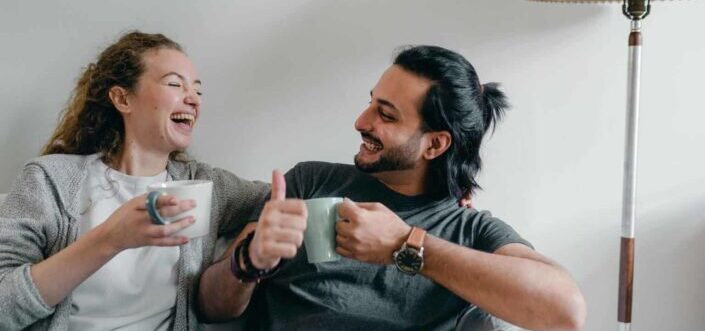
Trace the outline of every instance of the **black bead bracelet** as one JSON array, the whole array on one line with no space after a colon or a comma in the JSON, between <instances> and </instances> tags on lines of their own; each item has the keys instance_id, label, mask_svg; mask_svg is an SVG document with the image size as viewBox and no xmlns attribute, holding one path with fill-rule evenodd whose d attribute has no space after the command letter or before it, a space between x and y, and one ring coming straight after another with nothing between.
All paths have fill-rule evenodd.
<instances>
[{"instance_id":1,"label":"black bead bracelet","mask_svg":"<svg viewBox=\"0 0 705 331\"><path fill-rule=\"evenodd\" d=\"M258 282L263 279L270 277L277 272L281 264L281 262L275 267L271 269L259 269L254 266L249 255L249 247L255 233L252 232L237 246L230 259L231 265L231 272L236 278L242 282ZM240 264L240 259L242 259L244 270Z\"/></svg>"}]
</instances>

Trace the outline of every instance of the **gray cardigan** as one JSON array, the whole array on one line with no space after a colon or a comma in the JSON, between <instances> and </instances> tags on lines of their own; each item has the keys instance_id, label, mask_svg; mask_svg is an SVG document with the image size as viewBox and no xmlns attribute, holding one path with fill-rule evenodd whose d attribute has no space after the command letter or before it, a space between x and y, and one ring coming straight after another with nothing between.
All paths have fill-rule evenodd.
<instances>
[{"instance_id":1,"label":"gray cardigan","mask_svg":"<svg viewBox=\"0 0 705 331\"><path fill-rule=\"evenodd\" d=\"M15 182L11 191L0 206L0 330L67 330L71 306L71 295L54 307L50 307L43 301L30 275L30 266L55 254L76 240L79 228L77 221L86 204L80 193L86 177L86 156L74 155L48 155L29 161ZM211 233L205 237L194 240L180 247L180 257L178 261L178 280L175 315L172 330L200 330L195 308L200 274L213 260L215 240L217 236L238 231L242 228L257 205L263 202L269 190L268 184L243 180L229 172L194 161L185 162L169 161L167 170L174 180L189 179L208 179L213 181L213 192Z\"/></svg>"}]
</instances>

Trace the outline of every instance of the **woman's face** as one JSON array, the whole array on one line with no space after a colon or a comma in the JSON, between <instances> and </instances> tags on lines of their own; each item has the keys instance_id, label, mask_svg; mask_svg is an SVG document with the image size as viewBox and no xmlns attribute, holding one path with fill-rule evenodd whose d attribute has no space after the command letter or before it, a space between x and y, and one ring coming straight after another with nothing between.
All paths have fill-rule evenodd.
<instances>
[{"instance_id":1,"label":"woman's face","mask_svg":"<svg viewBox=\"0 0 705 331\"><path fill-rule=\"evenodd\" d=\"M179 150L183 150L191 144L193 128L200 115L201 93L201 84L194 66L186 55L179 51L171 49L159 49L145 53L143 57L144 71L133 91L127 94L127 107L129 111L122 113L125 121L126 144L134 144L138 146L125 146L131 149L168 153Z\"/></svg>"}]
</instances>

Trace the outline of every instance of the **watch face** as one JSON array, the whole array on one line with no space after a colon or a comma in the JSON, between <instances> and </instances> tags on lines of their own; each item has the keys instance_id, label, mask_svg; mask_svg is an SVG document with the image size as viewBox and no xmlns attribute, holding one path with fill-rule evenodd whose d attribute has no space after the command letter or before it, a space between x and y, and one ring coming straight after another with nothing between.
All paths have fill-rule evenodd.
<instances>
[{"instance_id":1,"label":"watch face","mask_svg":"<svg viewBox=\"0 0 705 331\"><path fill-rule=\"evenodd\" d=\"M423 265L423 258L419 252L419 251L413 248L407 247L398 251L395 257L395 263L400 270L406 273L414 274L420 271Z\"/></svg>"}]
</instances>

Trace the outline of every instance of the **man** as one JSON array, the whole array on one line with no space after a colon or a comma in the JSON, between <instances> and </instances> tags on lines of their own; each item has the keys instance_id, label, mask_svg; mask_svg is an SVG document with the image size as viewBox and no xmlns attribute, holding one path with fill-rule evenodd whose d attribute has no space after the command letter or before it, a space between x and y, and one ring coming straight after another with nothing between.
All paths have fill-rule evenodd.
<instances>
[{"instance_id":1,"label":"man","mask_svg":"<svg viewBox=\"0 0 705 331\"><path fill-rule=\"evenodd\" d=\"M285 179L275 170L270 201L266 202L256 225L245 230L225 255L230 257L217 262L202 275L199 303L202 314L207 320L222 320L238 316L250 305L260 329L277 330L451 330L465 309L476 306L495 316L522 327L539 330L572 330L581 328L585 318L585 304L580 290L567 272L537 252L509 226L488 213L458 206L457 199L465 192L479 187L474 178L480 168L479 150L483 136L502 114L507 102L494 83L481 85L472 65L459 54L439 47L419 46L401 51L372 90L370 104L357 119L355 126L362 136L362 143L355 159L355 166L313 162L301 163L287 173ZM342 221L337 223L337 252L346 258L336 262L309 264L301 247L307 212L302 199L333 196L347 197L339 209Z\"/></svg>"}]
</instances>

